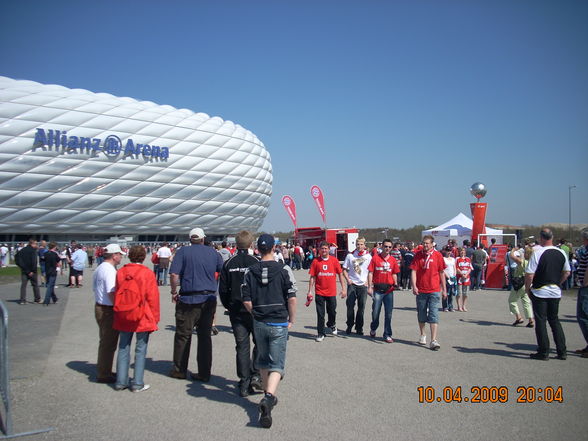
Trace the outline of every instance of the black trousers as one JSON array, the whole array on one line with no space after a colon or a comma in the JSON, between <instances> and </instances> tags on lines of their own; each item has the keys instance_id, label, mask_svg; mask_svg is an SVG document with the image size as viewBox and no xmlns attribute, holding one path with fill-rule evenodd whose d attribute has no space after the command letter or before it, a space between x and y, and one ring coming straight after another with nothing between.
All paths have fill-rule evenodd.
<instances>
[{"instance_id":1,"label":"black trousers","mask_svg":"<svg viewBox=\"0 0 588 441\"><path fill-rule=\"evenodd\" d=\"M550 346L546 325L548 321L552 332L558 355L562 355L566 354L566 345L565 336L558 317L558 313L560 298L543 298L535 296L531 292L530 297L532 302L535 319L535 332L537 340L538 348L537 352L542 355L548 355Z\"/></svg>"},{"instance_id":2,"label":"black trousers","mask_svg":"<svg viewBox=\"0 0 588 441\"><path fill-rule=\"evenodd\" d=\"M212 344L211 331L214 314L217 304L216 299L199 304L187 304L179 302L176 305L175 317L176 319L176 327L174 339L174 347L173 360L174 368L177 372L186 373L187 371L193 330L196 325L198 338L197 355L198 373L204 377L209 377L211 373L212 357Z\"/></svg>"},{"instance_id":3,"label":"black trousers","mask_svg":"<svg viewBox=\"0 0 588 441\"><path fill-rule=\"evenodd\" d=\"M325 335L324 326L325 328L325 307L328 316L327 327L332 328L336 325L336 308L337 300L336 296L326 296L316 295L315 298L317 317L317 335Z\"/></svg>"},{"instance_id":4,"label":"black trousers","mask_svg":"<svg viewBox=\"0 0 588 441\"><path fill-rule=\"evenodd\" d=\"M367 286L356 285L352 284L348 285L347 292L346 307L347 305L347 328L350 329L355 325L356 331L363 332L364 318L364 313L367 295ZM357 313L355 313L355 304L357 300Z\"/></svg>"},{"instance_id":5,"label":"black trousers","mask_svg":"<svg viewBox=\"0 0 588 441\"><path fill-rule=\"evenodd\" d=\"M230 318L236 345L236 363L237 375L241 381L245 381L256 375L258 376L259 372L255 367L255 362L257 355L257 348L255 344L255 339L253 331L253 316L248 312L242 312L238 313L230 313ZM251 339L253 342L253 351L251 351Z\"/></svg>"}]
</instances>

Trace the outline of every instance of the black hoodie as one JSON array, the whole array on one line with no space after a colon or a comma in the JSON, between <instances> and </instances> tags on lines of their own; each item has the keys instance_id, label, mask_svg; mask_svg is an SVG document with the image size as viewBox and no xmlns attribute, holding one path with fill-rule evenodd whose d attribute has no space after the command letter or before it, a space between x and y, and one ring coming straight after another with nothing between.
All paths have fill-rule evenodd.
<instances>
[{"instance_id":1,"label":"black hoodie","mask_svg":"<svg viewBox=\"0 0 588 441\"><path fill-rule=\"evenodd\" d=\"M243 283L241 290L243 301L251 301L253 305L253 309L252 313L255 320L266 323L284 323L288 321L288 299L296 296L296 282L293 273L289 266L273 261L262 261L253 265L246 270Z\"/></svg>"}]
</instances>

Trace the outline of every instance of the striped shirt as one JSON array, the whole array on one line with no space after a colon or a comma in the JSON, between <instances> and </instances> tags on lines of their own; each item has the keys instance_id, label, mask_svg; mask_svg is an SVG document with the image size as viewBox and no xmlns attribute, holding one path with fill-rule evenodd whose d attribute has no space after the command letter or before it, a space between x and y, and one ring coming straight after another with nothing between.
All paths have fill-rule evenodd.
<instances>
[{"instance_id":1,"label":"striped shirt","mask_svg":"<svg viewBox=\"0 0 588 441\"><path fill-rule=\"evenodd\" d=\"M584 246L575 251L578 259L578 264L577 275L580 286L584 285L584 278L588 264L588 246Z\"/></svg>"}]
</instances>

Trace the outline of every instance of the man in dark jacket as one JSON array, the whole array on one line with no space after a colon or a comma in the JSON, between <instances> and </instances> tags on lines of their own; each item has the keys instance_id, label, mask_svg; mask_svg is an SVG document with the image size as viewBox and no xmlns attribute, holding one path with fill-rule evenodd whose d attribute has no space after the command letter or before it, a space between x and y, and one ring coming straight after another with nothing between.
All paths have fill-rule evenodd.
<instances>
[{"instance_id":1,"label":"man in dark jacket","mask_svg":"<svg viewBox=\"0 0 588 441\"><path fill-rule=\"evenodd\" d=\"M236 345L236 358L237 374L240 379L239 384L240 396L245 397L254 392L253 388L260 389L262 388L259 372L255 367L256 347L253 348L253 360L252 357L250 341L253 336L253 319L251 313L247 311L243 305L241 291L245 270L259 261L248 252L254 239L249 231L241 231L236 235L237 253L224 263L220 276L219 295L223 306L228 310ZM254 346L256 340L253 338Z\"/></svg>"},{"instance_id":2,"label":"man in dark jacket","mask_svg":"<svg viewBox=\"0 0 588 441\"><path fill-rule=\"evenodd\" d=\"M275 394L280 381L284 373L287 341L289 328L294 324L296 312L296 285L292 270L287 266L275 261L273 256L274 250L274 238L267 234L262 234L257 241L257 246L262 256L261 262L254 264L246 270L241 291L245 308L253 314L254 331L258 354L256 366L260 369L265 393L259 404L260 416L260 425L265 428L271 427L272 423L271 411L278 401Z\"/></svg>"},{"instance_id":3,"label":"man in dark jacket","mask_svg":"<svg viewBox=\"0 0 588 441\"><path fill-rule=\"evenodd\" d=\"M37 255L38 242L34 239L30 239L28 245L16 253L15 260L16 265L20 268L21 272L20 305L24 305L27 303L26 298L26 290L27 282L30 281L33 288L35 303L40 303L41 301L37 277L38 253Z\"/></svg>"}]
</instances>

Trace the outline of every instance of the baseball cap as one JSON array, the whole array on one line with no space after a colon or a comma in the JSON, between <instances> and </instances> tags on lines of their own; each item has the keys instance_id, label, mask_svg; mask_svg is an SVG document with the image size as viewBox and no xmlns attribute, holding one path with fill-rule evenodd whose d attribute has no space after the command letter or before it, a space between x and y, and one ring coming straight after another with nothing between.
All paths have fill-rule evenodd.
<instances>
[{"instance_id":1,"label":"baseball cap","mask_svg":"<svg viewBox=\"0 0 588 441\"><path fill-rule=\"evenodd\" d=\"M267 252L271 250L275 243L273 236L272 236L268 234L263 234L258 238L257 243L257 248L262 252Z\"/></svg>"},{"instance_id":2,"label":"baseball cap","mask_svg":"<svg viewBox=\"0 0 588 441\"><path fill-rule=\"evenodd\" d=\"M205 237L204 231L200 228L197 227L192 229L189 234L189 238L196 237L194 238L201 239Z\"/></svg>"},{"instance_id":3,"label":"baseball cap","mask_svg":"<svg viewBox=\"0 0 588 441\"><path fill-rule=\"evenodd\" d=\"M126 253L122 251L122 250L118 244L108 244L105 249L105 252L109 254L112 254L119 253L123 255L126 255Z\"/></svg>"}]
</instances>

